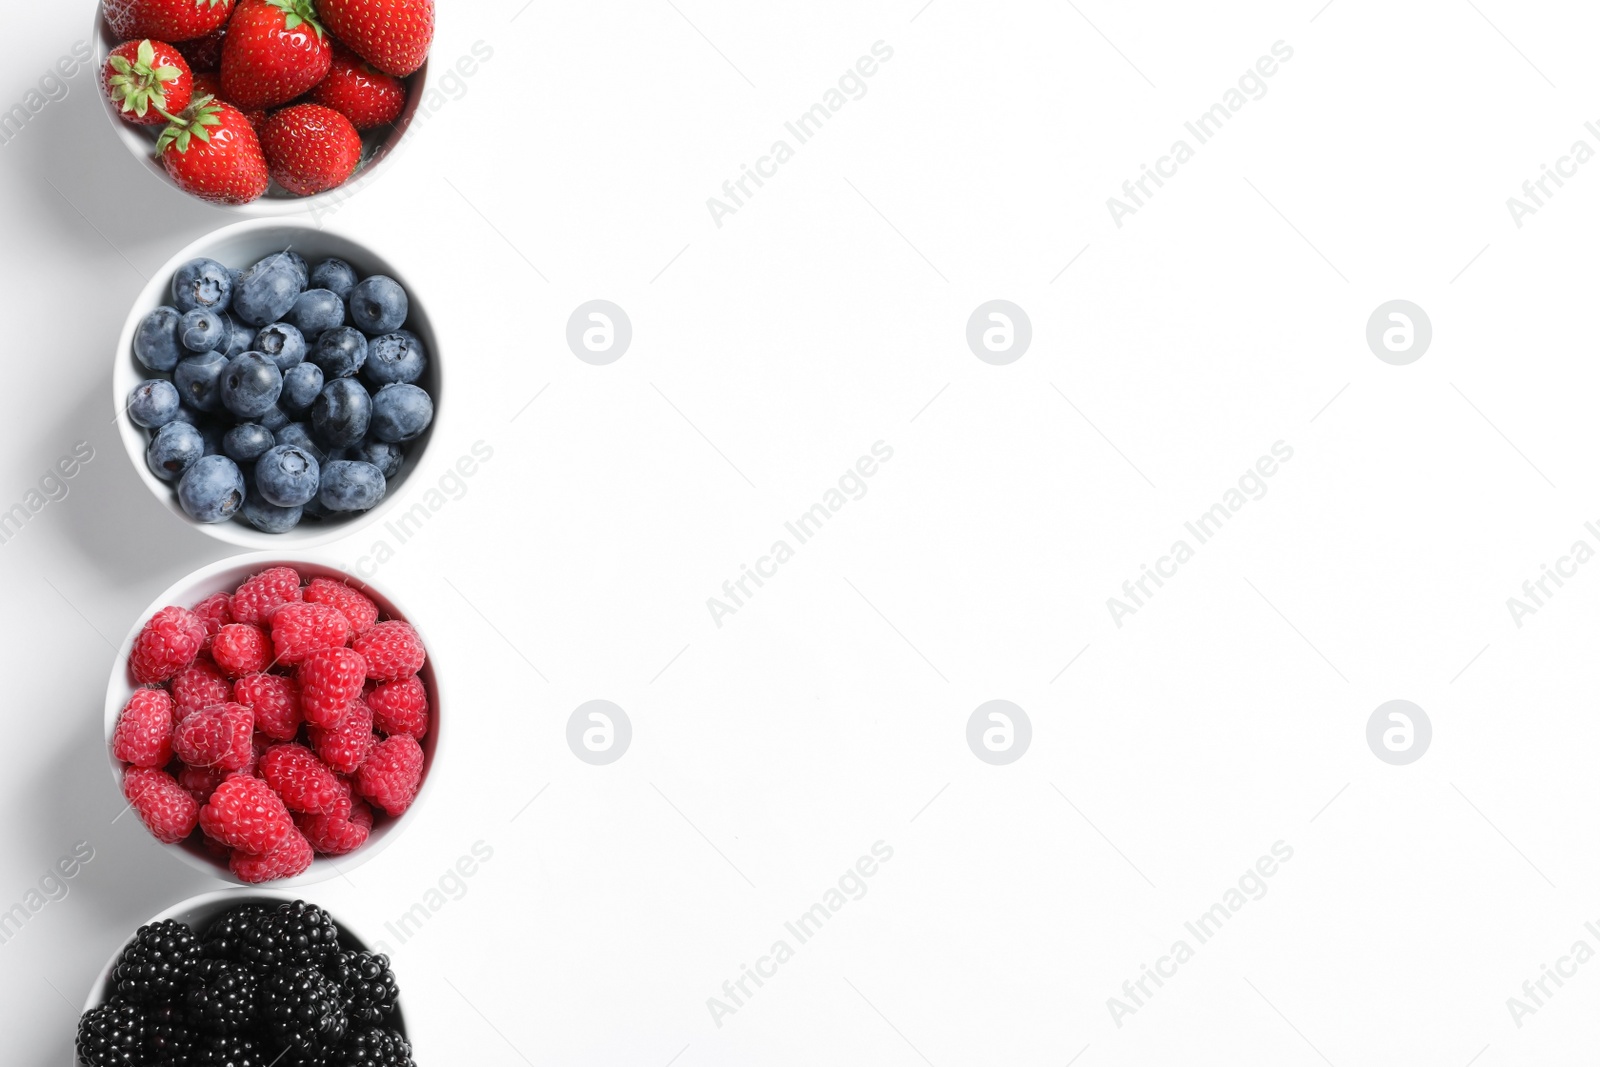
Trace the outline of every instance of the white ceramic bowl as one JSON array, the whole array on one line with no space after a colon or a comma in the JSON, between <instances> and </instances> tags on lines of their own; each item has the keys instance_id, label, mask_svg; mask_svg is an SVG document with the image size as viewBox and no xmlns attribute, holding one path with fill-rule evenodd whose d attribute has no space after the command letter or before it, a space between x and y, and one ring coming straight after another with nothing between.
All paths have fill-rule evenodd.
<instances>
[{"instance_id":1,"label":"white ceramic bowl","mask_svg":"<svg viewBox=\"0 0 1600 1067\"><path fill-rule=\"evenodd\" d=\"M417 797L409 809L396 819L375 811L375 822L368 840L354 852L335 858L317 856L308 870L297 877L265 883L270 888L301 886L332 878L367 861L392 842L416 816L416 812L429 795L429 779L439 752L442 704L436 660L424 630L393 599L336 567L302 558L262 553L235 556L209 564L186 576L162 593L140 616L125 638L110 672L104 711L104 736L113 785L121 805L124 764L112 754L111 742L119 714L137 687L128 662L128 651L147 621L161 608L172 605L190 608L218 591L232 593L247 577L273 566L293 566L306 581L320 577L346 582L376 602L384 618L409 621L430 651L420 674L428 698L431 721L421 744L424 754L423 776ZM246 885L193 837L179 844L165 845L150 837L150 846L168 852L194 868L235 885ZM149 833L135 814L129 814L141 833Z\"/></svg>"},{"instance_id":2,"label":"white ceramic bowl","mask_svg":"<svg viewBox=\"0 0 1600 1067\"><path fill-rule=\"evenodd\" d=\"M311 196L296 196L272 182L264 195L251 203L242 205L213 204L217 209L253 216L277 216L322 210L356 194L387 169L396 147L409 128L427 88L428 64L424 65L407 78L408 98L400 117L391 125L367 131L363 134L363 161L353 175L342 186ZM130 153L152 174L176 194L198 200L178 187L155 154L155 142L163 126L136 126L123 120L99 86L100 74L112 50L123 42L112 34L101 5L96 8L94 89L117 136Z\"/></svg>"},{"instance_id":3,"label":"white ceramic bowl","mask_svg":"<svg viewBox=\"0 0 1600 1067\"><path fill-rule=\"evenodd\" d=\"M438 425L444 408L442 353L426 309L426 299L390 261L348 235L295 219L254 219L231 224L202 237L177 252L144 287L129 312L118 341L111 383L120 436L135 471L155 496L179 520L219 540L249 548L283 550L319 544L349 535L378 521L401 498L406 479L417 466ZM171 303L171 280L177 269L193 258L209 257L233 269L243 269L272 253L292 249L312 264L331 255L348 261L362 278L376 273L392 277L407 291L410 312L405 326L423 342L428 363L417 384L428 392L434 404L434 420L421 436L405 444L406 457L399 474L389 480L385 497L376 507L348 518L306 519L287 533L271 534L257 530L239 517L223 523L199 523L189 517L178 503L175 483L165 482L150 472L144 457L151 434L129 419L126 408L128 394L144 379L160 376L144 367L133 354L133 337L142 319L157 306Z\"/></svg>"},{"instance_id":4,"label":"white ceramic bowl","mask_svg":"<svg viewBox=\"0 0 1600 1067\"><path fill-rule=\"evenodd\" d=\"M199 936L219 915L236 906L249 903L277 904L298 899L295 895L276 892L269 889L251 888L212 891L192 897L153 916L141 926L172 919L188 924ZM113 993L111 986L111 974L126 945L125 941L118 946L96 978L84 1006L86 1012L107 1002ZM351 950L370 950L370 945L354 933L351 927L338 916L333 915L341 934L341 944ZM396 1009L385 1025L407 1037L404 1019L404 990L396 1000ZM73 1067L82 1067L74 1055ZM129 931L128 940L132 940L135 931Z\"/></svg>"}]
</instances>

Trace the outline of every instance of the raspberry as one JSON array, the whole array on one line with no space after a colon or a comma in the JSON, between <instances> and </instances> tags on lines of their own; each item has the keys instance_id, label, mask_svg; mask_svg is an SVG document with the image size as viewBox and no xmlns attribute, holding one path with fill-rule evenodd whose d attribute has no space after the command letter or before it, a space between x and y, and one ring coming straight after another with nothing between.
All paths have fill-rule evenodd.
<instances>
[{"instance_id":1,"label":"raspberry","mask_svg":"<svg viewBox=\"0 0 1600 1067\"><path fill-rule=\"evenodd\" d=\"M420 679L414 676L403 680L378 684L366 697L366 701L373 711L376 727L386 735L404 734L420 739L425 736L429 725L428 705L425 689Z\"/></svg>"},{"instance_id":2,"label":"raspberry","mask_svg":"<svg viewBox=\"0 0 1600 1067\"><path fill-rule=\"evenodd\" d=\"M315 651L342 647L348 643L350 636L350 625L345 616L336 608L327 604L309 603L290 603L274 613L271 626L272 640L277 662L291 665L300 663Z\"/></svg>"},{"instance_id":3,"label":"raspberry","mask_svg":"<svg viewBox=\"0 0 1600 1067\"><path fill-rule=\"evenodd\" d=\"M113 754L120 760L141 768L159 768L170 760L172 752L173 712L174 704L168 693L160 689L143 688L136 691L121 711L113 736Z\"/></svg>"},{"instance_id":4,"label":"raspberry","mask_svg":"<svg viewBox=\"0 0 1600 1067\"><path fill-rule=\"evenodd\" d=\"M373 712L361 699L351 701L348 714L336 727L326 730L313 727L308 730L311 743L317 754L332 770L342 774L351 774L363 763L377 740L373 734Z\"/></svg>"},{"instance_id":5,"label":"raspberry","mask_svg":"<svg viewBox=\"0 0 1600 1067\"><path fill-rule=\"evenodd\" d=\"M399 816L410 806L419 789L423 770L424 756L420 746L414 738L402 735L384 740L375 745L356 774L356 788L359 793L391 816Z\"/></svg>"},{"instance_id":6,"label":"raspberry","mask_svg":"<svg viewBox=\"0 0 1600 1067\"><path fill-rule=\"evenodd\" d=\"M250 709L235 703L228 703L190 712L174 731L173 750L183 762L194 767L216 767L225 770L241 770L251 765L253 754L251 745L253 718Z\"/></svg>"},{"instance_id":7,"label":"raspberry","mask_svg":"<svg viewBox=\"0 0 1600 1067\"><path fill-rule=\"evenodd\" d=\"M300 696L298 686L292 679L270 674L248 674L238 680L233 686L235 700L253 711L256 729L272 740L286 741L294 738L301 722Z\"/></svg>"},{"instance_id":8,"label":"raspberry","mask_svg":"<svg viewBox=\"0 0 1600 1067\"><path fill-rule=\"evenodd\" d=\"M255 855L236 850L229 859L229 870L242 881L255 884L277 879L297 876L308 869L314 857L311 844L291 825L289 833L279 845L263 854Z\"/></svg>"},{"instance_id":9,"label":"raspberry","mask_svg":"<svg viewBox=\"0 0 1600 1067\"><path fill-rule=\"evenodd\" d=\"M212 657L218 667L230 678L265 670L271 661L271 649L266 633L257 626L241 623L233 623L222 627L212 640Z\"/></svg>"},{"instance_id":10,"label":"raspberry","mask_svg":"<svg viewBox=\"0 0 1600 1067\"><path fill-rule=\"evenodd\" d=\"M199 810L199 825L207 835L235 849L255 855L271 852L295 831L291 816L281 800L263 780L235 774L216 788L207 804Z\"/></svg>"},{"instance_id":11,"label":"raspberry","mask_svg":"<svg viewBox=\"0 0 1600 1067\"><path fill-rule=\"evenodd\" d=\"M182 607L166 607L155 613L135 639L130 656L130 662L135 680L142 685L167 681L194 661L206 636L206 626L202 619Z\"/></svg>"},{"instance_id":12,"label":"raspberry","mask_svg":"<svg viewBox=\"0 0 1600 1067\"><path fill-rule=\"evenodd\" d=\"M235 622L260 624L269 621L273 612L282 604L300 599L300 575L290 567L280 566L267 569L249 578L239 587L230 600L230 611Z\"/></svg>"},{"instance_id":13,"label":"raspberry","mask_svg":"<svg viewBox=\"0 0 1600 1067\"><path fill-rule=\"evenodd\" d=\"M395 620L379 623L355 639L352 646L367 661L367 677L377 681L394 681L415 675L425 661L425 651L420 639L412 627L406 622Z\"/></svg>"},{"instance_id":14,"label":"raspberry","mask_svg":"<svg viewBox=\"0 0 1600 1067\"><path fill-rule=\"evenodd\" d=\"M297 675L301 688L302 713L308 725L323 728L334 727L345 715L351 702L360 696L367 671L366 662L360 654L346 647L312 652L299 666Z\"/></svg>"},{"instance_id":15,"label":"raspberry","mask_svg":"<svg viewBox=\"0 0 1600 1067\"><path fill-rule=\"evenodd\" d=\"M372 823L371 808L363 801L356 799L348 818L333 814L307 815L296 816L296 824L317 853L332 856L344 855L355 850L367 841Z\"/></svg>"},{"instance_id":16,"label":"raspberry","mask_svg":"<svg viewBox=\"0 0 1600 1067\"><path fill-rule=\"evenodd\" d=\"M181 671L173 678L171 688L176 705L175 714L179 719L188 711L202 709L233 700L233 687L214 662L204 659L197 659L193 665Z\"/></svg>"},{"instance_id":17,"label":"raspberry","mask_svg":"<svg viewBox=\"0 0 1600 1067\"><path fill-rule=\"evenodd\" d=\"M325 604L339 610L348 621L352 633L359 634L371 629L378 619L379 609L369 598L344 583L324 578L317 578L312 580L303 593L304 600L311 603Z\"/></svg>"},{"instance_id":18,"label":"raspberry","mask_svg":"<svg viewBox=\"0 0 1600 1067\"><path fill-rule=\"evenodd\" d=\"M207 628L207 639L203 642L202 651L209 651L212 639L221 627L234 621L229 607L230 595L226 593L216 593L194 606L193 613L205 623Z\"/></svg>"},{"instance_id":19,"label":"raspberry","mask_svg":"<svg viewBox=\"0 0 1600 1067\"><path fill-rule=\"evenodd\" d=\"M192 767L185 764L179 764L175 777L177 784L192 796L198 805L204 805L219 784L231 773L220 768L210 767Z\"/></svg>"},{"instance_id":20,"label":"raspberry","mask_svg":"<svg viewBox=\"0 0 1600 1067\"><path fill-rule=\"evenodd\" d=\"M188 793L167 773L159 769L130 768L125 775L123 785L124 796L153 835L164 843L175 843L187 837L195 828L199 807L194 798Z\"/></svg>"},{"instance_id":21,"label":"raspberry","mask_svg":"<svg viewBox=\"0 0 1600 1067\"><path fill-rule=\"evenodd\" d=\"M317 757L310 749L298 744L281 744L269 747L260 759L260 775L280 797L291 811L310 814L323 814L348 808L349 798L342 783Z\"/></svg>"}]
</instances>

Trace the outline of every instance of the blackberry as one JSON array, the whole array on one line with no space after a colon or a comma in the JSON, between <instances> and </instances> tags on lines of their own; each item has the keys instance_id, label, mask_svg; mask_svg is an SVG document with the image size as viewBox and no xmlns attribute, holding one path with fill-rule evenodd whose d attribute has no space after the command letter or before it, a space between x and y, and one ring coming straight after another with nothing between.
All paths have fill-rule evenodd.
<instances>
[{"instance_id":1,"label":"blackberry","mask_svg":"<svg viewBox=\"0 0 1600 1067\"><path fill-rule=\"evenodd\" d=\"M138 1067L145 1062L145 1050L147 1035L147 1017L142 1007L119 998L88 1011L81 1016L76 1041L76 1050L80 1061L90 1067Z\"/></svg>"},{"instance_id":2,"label":"blackberry","mask_svg":"<svg viewBox=\"0 0 1600 1067\"><path fill-rule=\"evenodd\" d=\"M227 960L211 959L201 961L188 979L184 1002L190 1025L208 1034L223 1034L234 1033L254 1024L258 1016L258 983L256 975L247 965Z\"/></svg>"},{"instance_id":3,"label":"blackberry","mask_svg":"<svg viewBox=\"0 0 1600 1067\"><path fill-rule=\"evenodd\" d=\"M151 1004L174 999L182 995L184 983L200 958L201 945L187 926L173 919L141 927L124 951L113 972L113 979L120 995L134 1003Z\"/></svg>"},{"instance_id":4,"label":"blackberry","mask_svg":"<svg viewBox=\"0 0 1600 1067\"><path fill-rule=\"evenodd\" d=\"M380 1027L371 1027L352 1031L329 1061L329 1067L415 1067L411 1047L405 1038L396 1031Z\"/></svg>"},{"instance_id":5,"label":"blackberry","mask_svg":"<svg viewBox=\"0 0 1600 1067\"><path fill-rule=\"evenodd\" d=\"M394 1011L398 995L397 983L386 956L364 951L344 951L329 959L323 971L339 985L351 1025L369 1026L379 1024Z\"/></svg>"},{"instance_id":6,"label":"blackberry","mask_svg":"<svg viewBox=\"0 0 1600 1067\"><path fill-rule=\"evenodd\" d=\"M247 932L266 914L272 910L272 906L261 904L242 904L231 909L214 921L202 937L203 954L208 958L233 960L238 961L243 959L242 952Z\"/></svg>"},{"instance_id":7,"label":"blackberry","mask_svg":"<svg viewBox=\"0 0 1600 1067\"><path fill-rule=\"evenodd\" d=\"M282 969L265 982L260 1012L262 1021L273 1041L293 1054L313 1054L335 1047L345 1035L348 1023L339 986L320 971L311 967L290 966Z\"/></svg>"},{"instance_id":8,"label":"blackberry","mask_svg":"<svg viewBox=\"0 0 1600 1067\"><path fill-rule=\"evenodd\" d=\"M188 1023L183 1004L179 1002L168 1002L151 1009L148 1014L147 1038L150 1055L146 1062L164 1067L193 1067L192 1053L200 1039Z\"/></svg>"},{"instance_id":9,"label":"blackberry","mask_svg":"<svg viewBox=\"0 0 1600 1067\"><path fill-rule=\"evenodd\" d=\"M245 933L241 953L243 959L266 971L272 971L285 966L318 966L339 949L338 929L330 915L319 907L299 900L281 905L262 916Z\"/></svg>"},{"instance_id":10,"label":"blackberry","mask_svg":"<svg viewBox=\"0 0 1600 1067\"><path fill-rule=\"evenodd\" d=\"M268 1067L275 1062L276 1056L259 1041L241 1034L226 1034L202 1038L191 1061L194 1067Z\"/></svg>"}]
</instances>

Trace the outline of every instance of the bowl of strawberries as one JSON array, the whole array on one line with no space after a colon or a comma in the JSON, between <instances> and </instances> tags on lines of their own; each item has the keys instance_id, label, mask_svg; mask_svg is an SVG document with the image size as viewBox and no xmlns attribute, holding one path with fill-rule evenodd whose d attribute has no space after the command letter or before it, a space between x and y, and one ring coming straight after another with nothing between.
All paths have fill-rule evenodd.
<instances>
[{"instance_id":1,"label":"bowl of strawberries","mask_svg":"<svg viewBox=\"0 0 1600 1067\"><path fill-rule=\"evenodd\" d=\"M263 554L225 559L197 570L164 592L135 625L109 679L105 708L108 755L116 785L130 809L158 841L191 866L236 884L317 882L368 859L389 843L423 796L439 745L439 686L435 667L420 634L393 600L335 567Z\"/></svg>"},{"instance_id":2,"label":"bowl of strawberries","mask_svg":"<svg viewBox=\"0 0 1600 1067\"><path fill-rule=\"evenodd\" d=\"M98 26L102 100L120 139L152 172L171 185L211 203L262 215L310 210L322 199L346 195L394 154L423 97L434 26L434 0L102 0Z\"/></svg>"}]
</instances>

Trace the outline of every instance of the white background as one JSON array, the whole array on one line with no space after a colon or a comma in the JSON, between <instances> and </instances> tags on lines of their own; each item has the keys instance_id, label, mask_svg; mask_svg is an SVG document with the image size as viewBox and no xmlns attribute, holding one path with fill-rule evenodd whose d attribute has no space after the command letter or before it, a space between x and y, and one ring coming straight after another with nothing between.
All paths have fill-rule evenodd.
<instances>
[{"instance_id":1,"label":"white background","mask_svg":"<svg viewBox=\"0 0 1600 1067\"><path fill-rule=\"evenodd\" d=\"M433 54L442 67L483 40L495 53L380 180L328 220L400 262L438 322L453 387L414 494L481 439L494 457L375 577L423 619L448 688L449 743L432 801L387 852L306 895L393 949L420 1063L538 1064L1546 1064L1587 1062L1600 1035L1600 962L1590 962L1519 1028L1505 1003L1600 920L1593 647L1600 567L1590 564L1519 630L1504 603L1600 518L1594 483L1594 227L1600 219L1600 163L1589 165L1519 230L1504 202L1600 118L1599 15L1583 5L1347 0L1216 5L723 3L656 0L607 5L447 3ZM70 489L0 550L8 728L0 754L0 906L9 906L81 839L96 859L0 953L9 1059L63 1064L91 976L144 918L214 884L169 856L126 817L102 755L101 699L114 648L151 597L225 548L176 522L139 484L114 435L107 375L130 300L175 249L231 217L162 188L115 141L87 73L0 152L6 393L0 505L9 506L80 439L97 451ZM1114 627L1104 604L1280 439L1295 457L1141 612ZM752 601L718 629L704 605L879 439L895 457ZM1295 50L1267 88L1120 230L1104 205L1280 39ZM704 204L881 39L895 57L720 230ZM720 1029L705 1005L879 839L895 858ZM1280 839L1295 856L1147 1005L1116 1027L1106 1004ZM92 27L86 3L14 9L0 103L8 106ZM580 763L563 738L570 711L594 697L617 701L633 719L633 747L610 767ZM1032 317L1033 347L1009 367L980 363L963 339L972 309L992 297L1015 301ZM566 317L592 297L626 308L635 340L612 366L586 366L565 347ZM1412 366L1380 363L1363 339L1372 309L1400 297L1427 309L1435 340ZM995 697L1026 708L1035 736L1021 761L993 768L966 747L967 716ZM1396 697L1426 708L1435 738L1421 761L1394 768L1367 749L1367 716ZM480 840L494 857L405 945L384 931ZM376 534L333 545L326 557L354 566Z\"/></svg>"}]
</instances>

